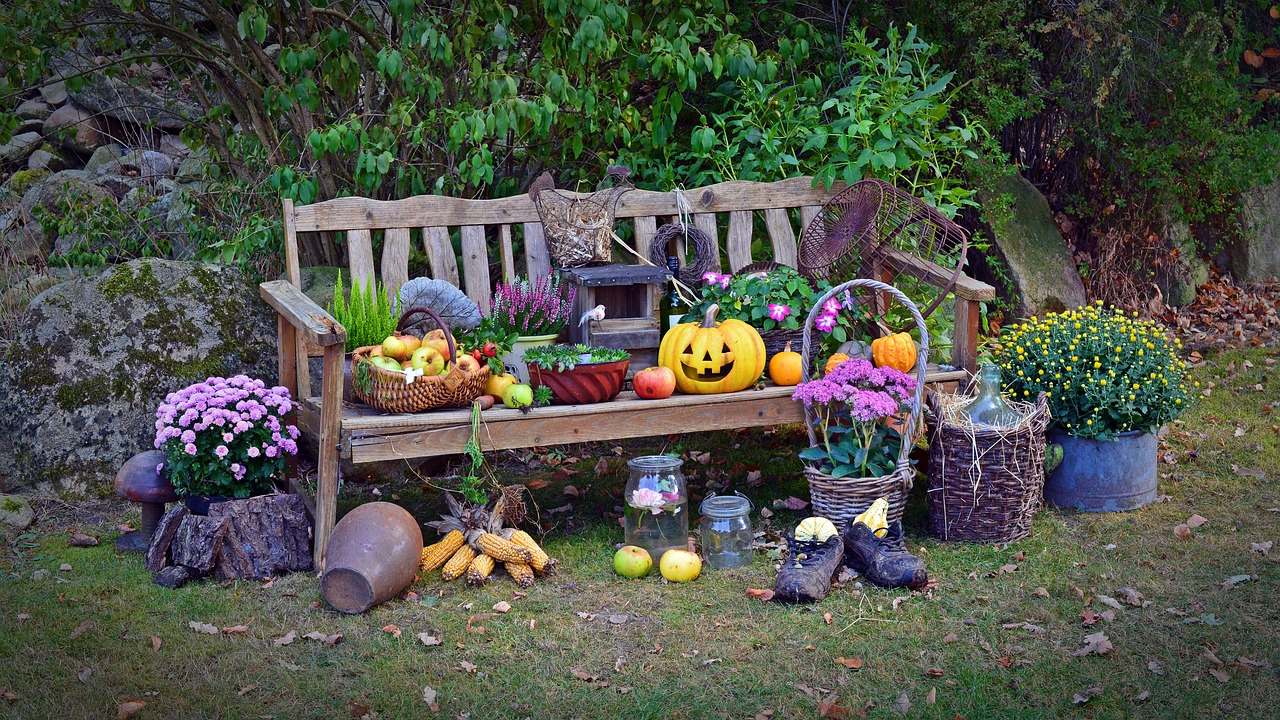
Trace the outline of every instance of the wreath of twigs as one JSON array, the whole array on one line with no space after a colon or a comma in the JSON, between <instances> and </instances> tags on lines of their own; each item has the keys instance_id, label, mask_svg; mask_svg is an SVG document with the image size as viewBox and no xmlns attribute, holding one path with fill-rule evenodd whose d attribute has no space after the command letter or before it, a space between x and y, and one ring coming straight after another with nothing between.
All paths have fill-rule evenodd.
<instances>
[{"instance_id":1,"label":"wreath of twigs","mask_svg":"<svg viewBox=\"0 0 1280 720\"><path fill-rule=\"evenodd\" d=\"M656 266L665 268L669 242L678 237L685 237L686 251L690 243L693 245L695 256L679 271L679 279L687 285L694 286L701 282L702 277L705 273L714 269L715 247L713 239L692 224L684 223L670 223L659 228L652 240L649 250L649 259Z\"/></svg>"}]
</instances>

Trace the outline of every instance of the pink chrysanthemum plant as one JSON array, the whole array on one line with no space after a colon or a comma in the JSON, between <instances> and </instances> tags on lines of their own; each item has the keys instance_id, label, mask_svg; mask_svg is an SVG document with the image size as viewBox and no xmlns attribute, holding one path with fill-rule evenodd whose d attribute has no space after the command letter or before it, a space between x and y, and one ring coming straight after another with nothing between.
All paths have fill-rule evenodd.
<instances>
[{"instance_id":1,"label":"pink chrysanthemum plant","mask_svg":"<svg viewBox=\"0 0 1280 720\"><path fill-rule=\"evenodd\" d=\"M179 496L199 496L243 498L271 492L273 480L283 477L287 455L296 454L299 430L284 421L293 406L287 388L268 387L260 380L238 375L231 378L211 377L167 396L156 412L154 447L166 453L169 479Z\"/></svg>"},{"instance_id":2,"label":"pink chrysanthemum plant","mask_svg":"<svg viewBox=\"0 0 1280 720\"><path fill-rule=\"evenodd\" d=\"M877 368L863 358L853 358L842 363L821 378L798 384L792 398L811 407L821 438L820 445L806 449L798 455L820 471L833 477L875 477L891 474L896 464L902 441L901 435L885 421L908 409L916 382L906 374L889 367Z\"/></svg>"}]
</instances>

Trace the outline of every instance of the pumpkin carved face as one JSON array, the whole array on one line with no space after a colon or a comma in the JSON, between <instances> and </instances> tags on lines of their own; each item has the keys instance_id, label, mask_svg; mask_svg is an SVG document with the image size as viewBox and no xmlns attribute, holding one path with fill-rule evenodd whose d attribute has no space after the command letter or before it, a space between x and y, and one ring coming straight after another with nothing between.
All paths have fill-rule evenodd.
<instances>
[{"instance_id":1,"label":"pumpkin carved face","mask_svg":"<svg viewBox=\"0 0 1280 720\"><path fill-rule=\"evenodd\" d=\"M764 368L765 353L762 339L754 328L739 320L731 319L721 323L714 321L719 306L711 305L701 323L694 322L677 325L663 337L659 351L659 364L673 370L679 391L690 394L710 394L737 391L750 386L756 382Z\"/></svg>"}]
</instances>

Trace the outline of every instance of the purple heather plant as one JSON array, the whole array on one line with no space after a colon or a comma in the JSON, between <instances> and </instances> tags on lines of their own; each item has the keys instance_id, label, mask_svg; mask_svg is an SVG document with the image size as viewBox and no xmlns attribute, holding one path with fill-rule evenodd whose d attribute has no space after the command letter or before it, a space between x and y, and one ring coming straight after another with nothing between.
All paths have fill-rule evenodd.
<instances>
[{"instance_id":1,"label":"purple heather plant","mask_svg":"<svg viewBox=\"0 0 1280 720\"><path fill-rule=\"evenodd\" d=\"M523 278L510 282L500 283L495 289L492 301L490 315L501 330L524 336L557 334L568 324L577 290L574 286L563 286L556 277L542 276L532 283Z\"/></svg>"},{"instance_id":2,"label":"purple heather plant","mask_svg":"<svg viewBox=\"0 0 1280 720\"><path fill-rule=\"evenodd\" d=\"M280 386L268 388L261 380L239 375L231 378L212 377L169 395L156 411L154 447L165 450L170 481L179 495L200 495L243 498L272 490L272 480L284 471L286 455L296 454L299 430L283 421L293 407L288 390Z\"/></svg>"},{"instance_id":3,"label":"purple heather plant","mask_svg":"<svg viewBox=\"0 0 1280 720\"><path fill-rule=\"evenodd\" d=\"M898 433L882 421L907 409L916 383L909 375L888 367L875 367L865 359L853 358L842 363L821 378L798 384L792 398L814 408L822 433L823 446L808 448L800 453L801 458L815 463L818 469L834 477L868 477L885 475L892 471L902 440Z\"/></svg>"}]
</instances>

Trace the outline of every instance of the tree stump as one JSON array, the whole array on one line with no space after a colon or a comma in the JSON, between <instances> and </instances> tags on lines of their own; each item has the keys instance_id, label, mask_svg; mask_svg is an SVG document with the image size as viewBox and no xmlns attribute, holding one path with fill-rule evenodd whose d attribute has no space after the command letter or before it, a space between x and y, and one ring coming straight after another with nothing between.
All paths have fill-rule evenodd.
<instances>
[{"instance_id":1,"label":"tree stump","mask_svg":"<svg viewBox=\"0 0 1280 720\"><path fill-rule=\"evenodd\" d=\"M311 528L302 499L298 495L280 494L228 501L211 505L208 516L196 516L180 505L168 511L157 528L146 558L146 569L156 574L171 566L181 566L193 577L213 576L220 580L274 577L280 573L311 569Z\"/></svg>"}]
</instances>

